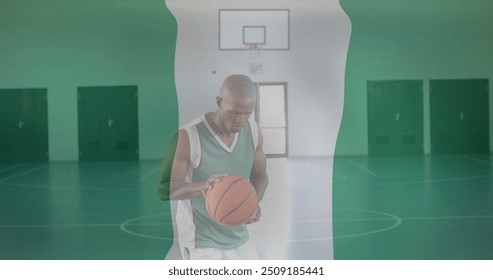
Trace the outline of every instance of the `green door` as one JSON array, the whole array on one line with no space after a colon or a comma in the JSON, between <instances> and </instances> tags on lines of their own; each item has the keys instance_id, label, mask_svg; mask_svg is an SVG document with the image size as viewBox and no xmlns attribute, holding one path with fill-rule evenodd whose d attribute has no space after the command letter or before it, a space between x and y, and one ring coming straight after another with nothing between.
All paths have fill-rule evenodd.
<instances>
[{"instance_id":1,"label":"green door","mask_svg":"<svg viewBox=\"0 0 493 280\"><path fill-rule=\"evenodd\" d=\"M434 154L482 154L489 153L489 116L488 79L464 79L460 80L430 80L430 105L431 139L431 152Z\"/></svg>"},{"instance_id":2,"label":"green door","mask_svg":"<svg viewBox=\"0 0 493 280\"><path fill-rule=\"evenodd\" d=\"M369 155L410 155L423 153L423 104L422 81L417 80L401 81L368 81L367 85L368 103L368 139Z\"/></svg>"},{"instance_id":3,"label":"green door","mask_svg":"<svg viewBox=\"0 0 493 280\"><path fill-rule=\"evenodd\" d=\"M138 160L139 156L138 129L138 91L137 86L109 86L105 87L78 87L78 111L79 133L79 157L80 161L127 161Z\"/></svg>"},{"instance_id":4,"label":"green door","mask_svg":"<svg viewBox=\"0 0 493 280\"><path fill-rule=\"evenodd\" d=\"M434 154L450 154L457 153L460 149L460 117L461 112L460 107L461 98L460 91L454 84L446 80L430 80L430 113L431 135L431 152Z\"/></svg>"},{"instance_id":5,"label":"green door","mask_svg":"<svg viewBox=\"0 0 493 280\"><path fill-rule=\"evenodd\" d=\"M400 81L396 83L396 86L398 110L396 120L398 133L398 140L397 144L398 154L403 155L419 155L424 153L424 137L423 132L424 128L423 119L423 86L422 81Z\"/></svg>"},{"instance_id":6,"label":"green door","mask_svg":"<svg viewBox=\"0 0 493 280\"><path fill-rule=\"evenodd\" d=\"M462 137L462 152L469 154L485 154L489 153L489 96L488 79L482 79L480 80L463 80L464 87L462 93L461 111Z\"/></svg>"},{"instance_id":7,"label":"green door","mask_svg":"<svg viewBox=\"0 0 493 280\"><path fill-rule=\"evenodd\" d=\"M396 115L397 111L396 96L393 83L382 81L370 81L367 83L368 99L368 141L369 155L391 155L397 153L397 130Z\"/></svg>"},{"instance_id":8,"label":"green door","mask_svg":"<svg viewBox=\"0 0 493 280\"><path fill-rule=\"evenodd\" d=\"M10 163L37 162L48 162L48 129L47 106L47 89L0 89L0 161Z\"/></svg>"}]
</instances>

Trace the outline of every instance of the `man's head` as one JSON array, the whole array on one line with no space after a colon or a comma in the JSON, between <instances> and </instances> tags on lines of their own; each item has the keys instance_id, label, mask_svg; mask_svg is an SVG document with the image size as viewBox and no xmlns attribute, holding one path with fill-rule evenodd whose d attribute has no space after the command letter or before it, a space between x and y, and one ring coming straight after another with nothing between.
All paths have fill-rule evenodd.
<instances>
[{"instance_id":1,"label":"man's head","mask_svg":"<svg viewBox=\"0 0 493 280\"><path fill-rule=\"evenodd\" d=\"M254 110L256 101L256 87L250 78L244 75L232 75L227 77L224 81L220 91L220 95L216 99L218 107L217 111L222 123L228 132L239 132Z\"/></svg>"}]
</instances>

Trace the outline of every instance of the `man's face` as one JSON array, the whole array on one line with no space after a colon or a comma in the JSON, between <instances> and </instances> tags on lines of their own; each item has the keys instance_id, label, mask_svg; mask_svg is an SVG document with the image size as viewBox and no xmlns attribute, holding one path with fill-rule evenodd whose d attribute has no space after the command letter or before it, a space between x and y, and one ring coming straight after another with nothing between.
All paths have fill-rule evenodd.
<instances>
[{"instance_id":1,"label":"man's face","mask_svg":"<svg viewBox=\"0 0 493 280\"><path fill-rule=\"evenodd\" d=\"M226 94L222 94L219 101L219 111L223 122L228 132L232 132L235 133L240 132L242 128L245 123L250 117L254 111L256 102L255 98L248 98L246 99L230 93L226 92Z\"/></svg>"}]
</instances>

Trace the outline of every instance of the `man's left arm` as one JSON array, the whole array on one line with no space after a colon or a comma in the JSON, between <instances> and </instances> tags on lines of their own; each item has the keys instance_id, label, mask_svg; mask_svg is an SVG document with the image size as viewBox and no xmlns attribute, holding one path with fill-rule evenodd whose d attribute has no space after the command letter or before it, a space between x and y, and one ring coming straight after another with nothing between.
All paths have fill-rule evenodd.
<instances>
[{"instance_id":1,"label":"man's left arm","mask_svg":"<svg viewBox=\"0 0 493 280\"><path fill-rule=\"evenodd\" d=\"M266 169L266 158L263 149L263 136L262 132L260 128L258 128L258 142L254 161L250 176L250 182L254 187L257 193L258 198L259 202L263 197L268 184L268 177Z\"/></svg>"}]
</instances>

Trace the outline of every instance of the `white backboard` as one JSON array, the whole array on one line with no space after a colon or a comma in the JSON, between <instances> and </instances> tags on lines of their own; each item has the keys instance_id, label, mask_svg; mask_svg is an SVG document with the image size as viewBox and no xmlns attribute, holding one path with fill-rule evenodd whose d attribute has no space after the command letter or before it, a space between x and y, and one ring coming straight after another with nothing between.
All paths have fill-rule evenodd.
<instances>
[{"instance_id":1,"label":"white backboard","mask_svg":"<svg viewBox=\"0 0 493 280\"><path fill-rule=\"evenodd\" d=\"M219 50L244 50L248 49L247 43L256 43L260 45L260 49L265 50L289 50L289 10L219 10Z\"/></svg>"}]
</instances>

